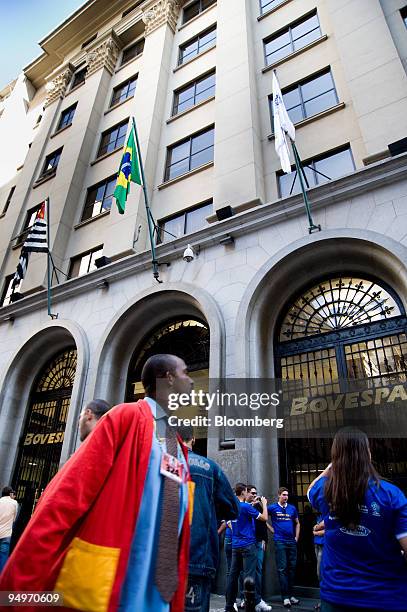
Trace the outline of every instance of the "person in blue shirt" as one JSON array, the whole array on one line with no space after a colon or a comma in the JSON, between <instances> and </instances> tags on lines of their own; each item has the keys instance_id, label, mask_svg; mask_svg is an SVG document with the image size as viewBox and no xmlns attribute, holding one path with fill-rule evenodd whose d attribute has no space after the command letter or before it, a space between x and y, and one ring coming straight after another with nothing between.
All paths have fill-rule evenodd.
<instances>
[{"instance_id":1,"label":"person in blue shirt","mask_svg":"<svg viewBox=\"0 0 407 612\"><path fill-rule=\"evenodd\" d=\"M278 489L278 502L268 506L268 512L271 520L275 551L276 564L279 580L282 599L285 607L290 608L292 604L298 604L299 600L293 596L293 587L295 575L297 558L297 544L300 533L300 524L297 509L292 505L288 503L289 492L285 486Z\"/></svg>"},{"instance_id":2,"label":"person in blue shirt","mask_svg":"<svg viewBox=\"0 0 407 612\"><path fill-rule=\"evenodd\" d=\"M323 520L322 515L318 515L316 522L316 525L314 525L313 533L315 554L317 561L317 572L318 580L320 580L320 569L322 557L323 548L324 540L324 524Z\"/></svg>"},{"instance_id":3,"label":"person in blue shirt","mask_svg":"<svg viewBox=\"0 0 407 612\"><path fill-rule=\"evenodd\" d=\"M233 612L238 589L238 582L240 573L243 568L244 580L250 576L255 583L256 576L257 560L257 552L254 520L260 520L266 522L268 517L267 510L267 500L263 496L261 499L262 509L261 513L250 504L246 502L247 496L247 486L239 482L234 489L239 503L240 508L239 517L231 522L232 532L232 561L226 591L226 599L225 612ZM269 612L271 607L262 601L257 589L255 589L255 608L256 612Z\"/></svg>"},{"instance_id":4,"label":"person in blue shirt","mask_svg":"<svg viewBox=\"0 0 407 612\"><path fill-rule=\"evenodd\" d=\"M322 516L325 526L324 549L321 565L321 612L366 611L382 610L403 612L407 611L407 564L402 552L407 553L407 498L398 487L382 479L373 467L367 435L358 430L345 428L336 432L331 451L332 462L310 486L308 496L311 503Z\"/></svg>"},{"instance_id":5,"label":"person in blue shirt","mask_svg":"<svg viewBox=\"0 0 407 612\"><path fill-rule=\"evenodd\" d=\"M178 428L178 433L188 449L188 461L191 479L195 483L193 516L192 520L190 542L189 573L185 601L185 612L209 612L211 585L217 569L219 557L219 542L217 524L222 517L227 520L237 518L239 511L239 505L229 482L222 470L213 460L195 453L192 449L195 440L192 427L184 425Z\"/></svg>"}]
</instances>

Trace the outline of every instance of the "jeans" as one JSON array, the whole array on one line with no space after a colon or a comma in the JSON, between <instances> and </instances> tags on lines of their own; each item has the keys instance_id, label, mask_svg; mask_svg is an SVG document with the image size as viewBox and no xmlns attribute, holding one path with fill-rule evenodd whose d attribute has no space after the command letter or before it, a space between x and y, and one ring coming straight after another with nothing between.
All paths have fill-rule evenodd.
<instances>
[{"instance_id":1,"label":"jeans","mask_svg":"<svg viewBox=\"0 0 407 612\"><path fill-rule=\"evenodd\" d=\"M0 538L0 573L1 573L8 559L10 550L10 545L11 537L3 537L5 538Z\"/></svg>"},{"instance_id":2,"label":"jeans","mask_svg":"<svg viewBox=\"0 0 407 612\"><path fill-rule=\"evenodd\" d=\"M226 559L227 569L226 575L227 579L228 579L230 572L231 565L232 559L232 540L228 538L225 538L224 543L224 547Z\"/></svg>"},{"instance_id":3,"label":"jeans","mask_svg":"<svg viewBox=\"0 0 407 612\"><path fill-rule=\"evenodd\" d=\"M320 612L380 612L378 609L376 610L369 608L358 608L346 606L343 606L339 604L332 604L328 602L321 600L321 607Z\"/></svg>"},{"instance_id":4,"label":"jeans","mask_svg":"<svg viewBox=\"0 0 407 612\"><path fill-rule=\"evenodd\" d=\"M230 572L228 579L226 594L226 601L225 612L233 612L233 606L236 599L238 588L238 581L241 570L243 569L245 579L250 576L254 581L256 578L257 554L256 544L254 543L248 546L240 548L234 548L232 552L232 562ZM256 606L260 601L260 596L256 588L255 599Z\"/></svg>"},{"instance_id":5,"label":"jeans","mask_svg":"<svg viewBox=\"0 0 407 612\"><path fill-rule=\"evenodd\" d=\"M184 608L185 612L209 612L210 608L210 596L212 579L206 576L189 575L185 598L185 606Z\"/></svg>"},{"instance_id":6,"label":"jeans","mask_svg":"<svg viewBox=\"0 0 407 612\"><path fill-rule=\"evenodd\" d=\"M293 586L295 575L297 556L297 546L295 542L285 542L275 541L274 543L275 549L276 563L279 580L282 599L289 598L293 596Z\"/></svg>"},{"instance_id":7,"label":"jeans","mask_svg":"<svg viewBox=\"0 0 407 612\"><path fill-rule=\"evenodd\" d=\"M261 599L262 593L262 585L263 569L264 551L262 542L256 542L257 553L257 557L256 578L256 591Z\"/></svg>"}]
</instances>

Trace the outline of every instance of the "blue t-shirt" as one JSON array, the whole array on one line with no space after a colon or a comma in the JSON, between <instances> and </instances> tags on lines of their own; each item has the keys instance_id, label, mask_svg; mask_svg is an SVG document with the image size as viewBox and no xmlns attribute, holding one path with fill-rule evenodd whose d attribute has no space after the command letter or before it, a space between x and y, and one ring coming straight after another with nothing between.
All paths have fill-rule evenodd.
<instances>
[{"instance_id":1,"label":"blue t-shirt","mask_svg":"<svg viewBox=\"0 0 407 612\"><path fill-rule=\"evenodd\" d=\"M407 610L407 563L402 555L398 539L407 536L407 497L394 485L385 481L380 481L380 487L371 479L365 497L365 501L361 508L360 523L355 530L349 530L331 515L324 494L324 488L327 478L323 477L309 490L309 499L312 504L322 515L325 525L324 549L321 566L321 598L330 603L365 608L383 609L403 612Z\"/></svg>"},{"instance_id":2,"label":"blue t-shirt","mask_svg":"<svg viewBox=\"0 0 407 612\"><path fill-rule=\"evenodd\" d=\"M323 545L324 543L324 535L314 535L314 544L319 545ZM322 515L318 515L317 519L316 520L316 524L319 524L323 519Z\"/></svg>"},{"instance_id":3,"label":"blue t-shirt","mask_svg":"<svg viewBox=\"0 0 407 612\"><path fill-rule=\"evenodd\" d=\"M298 519L298 514L297 509L292 505L288 503L284 509L279 503L275 503L268 506L268 512L272 522L272 526L274 530L274 541L279 542L291 542L295 543L295 531L296 519Z\"/></svg>"},{"instance_id":4,"label":"blue t-shirt","mask_svg":"<svg viewBox=\"0 0 407 612\"><path fill-rule=\"evenodd\" d=\"M232 548L239 548L248 546L256 543L255 530L255 526L254 522L260 514L253 506L245 502L240 502L240 508L239 517L231 522L232 524Z\"/></svg>"}]
</instances>

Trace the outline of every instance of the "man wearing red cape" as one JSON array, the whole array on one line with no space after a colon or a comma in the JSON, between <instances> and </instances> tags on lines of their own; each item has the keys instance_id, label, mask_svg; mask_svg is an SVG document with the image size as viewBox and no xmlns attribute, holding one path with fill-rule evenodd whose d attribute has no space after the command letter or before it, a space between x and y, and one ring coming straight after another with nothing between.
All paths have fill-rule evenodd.
<instances>
[{"instance_id":1,"label":"man wearing red cape","mask_svg":"<svg viewBox=\"0 0 407 612\"><path fill-rule=\"evenodd\" d=\"M95 429L49 484L42 496L33 515L0 577L0 591L55 591L61 594L63 604L57 608L85 612L113 612L117 610L140 612L182 612L187 578L189 542L189 518L193 501L184 447L174 439L168 439L167 415L162 408L167 408L169 393L190 393L193 384L183 360L171 355L155 355L146 362L141 376L147 397L135 403L119 404L101 418ZM166 492L166 487L174 493L174 476L168 478L163 458L175 465L176 479L175 498ZM171 448L176 450L173 457L170 453ZM156 384L159 379L159 392Z\"/></svg>"}]
</instances>

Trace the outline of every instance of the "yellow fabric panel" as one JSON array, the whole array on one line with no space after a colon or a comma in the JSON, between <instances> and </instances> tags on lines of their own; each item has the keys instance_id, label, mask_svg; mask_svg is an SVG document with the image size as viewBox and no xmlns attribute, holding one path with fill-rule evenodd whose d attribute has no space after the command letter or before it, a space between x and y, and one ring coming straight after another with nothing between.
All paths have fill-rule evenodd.
<instances>
[{"instance_id":1,"label":"yellow fabric panel","mask_svg":"<svg viewBox=\"0 0 407 612\"><path fill-rule=\"evenodd\" d=\"M107 612L118 564L120 552L119 548L106 547L92 544L76 537L69 548L55 586L55 591L61 593L63 600L63 606L86 612Z\"/></svg>"},{"instance_id":2,"label":"yellow fabric panel","mask_svg":"<svg viewBox=\"0 0 407 612\"><path fill-rule=\"evenodd\" d=\"M127 181L125 175L121 172L120 171L117 181L116 186L121 186L126 189L130 180L130 175L129 177L129 181Z\"/></svg>"},{"instance_id":3,"label":"yellow fabric panel","mask_svg":"<svg viewBox=\"0 0 407 612\"><path fill-rule=\"evenodd\" d=\"M193 481L189 481L188 484L188 499L189 519L190 525L192 524L193 516L194 500L195 488L195 484Z\"/></svg>"}]
</instances>

